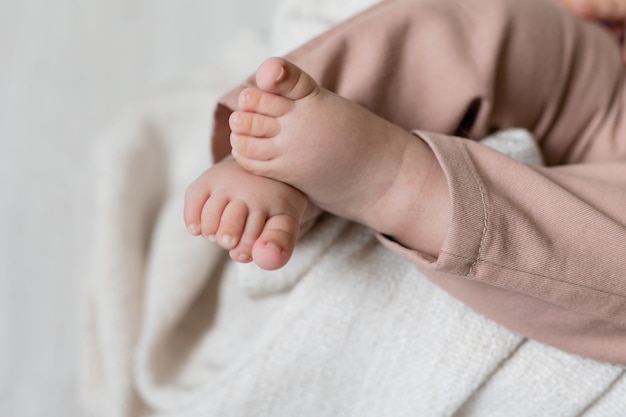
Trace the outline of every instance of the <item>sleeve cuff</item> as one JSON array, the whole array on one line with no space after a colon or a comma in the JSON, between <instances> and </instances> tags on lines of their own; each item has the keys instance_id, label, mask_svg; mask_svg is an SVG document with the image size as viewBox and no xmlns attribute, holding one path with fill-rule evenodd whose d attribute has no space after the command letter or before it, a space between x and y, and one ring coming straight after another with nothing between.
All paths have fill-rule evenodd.
<instances>
[{"instance_id":1,"label":"sleeve cuff","mask_svg":"<svg viewBox=\"0 0 626 417\"><path fill-rule=\"evenodd\" d=\"M415 250L405 247L385 236L377 234L378 239L387 247L414 263L418 266L460 276L474 277L476 263L480 258L481 251L489 228L489 204L486 189L475 169L469 154L465 148L463 142L468 140L437 134L418 131L412 133L426 143L433 151L445 174L450 192L451 204L451 219L450 226L439 256L435 258Z\"/></svg>"}]
</instances>

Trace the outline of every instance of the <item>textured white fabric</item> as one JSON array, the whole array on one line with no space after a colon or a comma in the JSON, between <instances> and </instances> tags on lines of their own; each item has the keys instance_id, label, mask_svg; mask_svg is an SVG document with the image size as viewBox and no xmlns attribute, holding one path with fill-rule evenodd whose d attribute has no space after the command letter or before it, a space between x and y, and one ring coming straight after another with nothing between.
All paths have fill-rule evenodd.
<instances>
[{"instance_id":1,"label":"textured white fabric","mask_svg":"<svg viewBox=\"0 0 626 417\"><path fill-rule=\"evenodd\" d=\"M324 217L299 242L291 262L279 272L263 272L253 265L232 264L221 250L186 233L181 217L183 194L188 183L206 166L207 96L216 97L220 89L197 89L172 92L143 111L132 114L103 136L98 187L98 203L92 283L83 343L83 400L91 415L114 416L146 415L190 416L394 416L625 416L626 380L624 368L580 358L523 338L481 317L430 283L413 266L381 246L369 229L331 216ZM540 155L526 131L512 131L485 142L528 163L540 164ZM288 16L306 2L284 2L282 16Z\"/></svg>"}]
</instances>

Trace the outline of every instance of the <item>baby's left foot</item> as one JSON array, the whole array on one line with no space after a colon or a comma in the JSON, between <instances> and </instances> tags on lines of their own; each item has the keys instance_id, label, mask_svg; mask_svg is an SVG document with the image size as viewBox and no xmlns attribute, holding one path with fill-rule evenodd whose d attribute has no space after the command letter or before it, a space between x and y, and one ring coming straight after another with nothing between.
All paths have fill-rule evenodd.
<instances>
[{"instance_id":1,"label":"baby's left foot","mask_svg":"<svg viewBox=\"0 0 626 417\"><path fill-rule=\"evenodd\" d=\"M186 224L190 232L195 235L201 234L229 251L230 257L239 262L245 263L253 261L260 267L267 270L277 269L285 265L291 257L302 222L310 221L304 216L315 215L320 211L311 207L306 197L299 191L288 185L274 180L253 175L245 171L231 158L226 158L207 170L191 184L186 193L184 215Z\"/></svg>"},{"instance_id":2,"label":"baby's left foot","mask_svg":"<svg viewBox=\"0 0 626 417\"><path fill-rule=\"evenodd\" d=\"M432 219L420 226L411 216L398 216L398 212L419 215L425 211L425 206L440 211L446 207L433 207L433 204L445 204L446 195L441 199L435 198L433 187L446 187L443 173L429 147L410 133L377 116L360 106L320 87L309 75L287 61L279 58L273 58L264 62L259 68L256 75L257 88L249 88L242 91L239 97L240 110L233 113L230 118L231 142L235 159L247 171L287 183L304 192L315 205L334 214L357 221L415 248L413 240L427 229L439 227L446 232L437 219ZM438 253L441 241L420 249ZM434 240L443 240L442 235Z\"/></svg>"}]
</instances>

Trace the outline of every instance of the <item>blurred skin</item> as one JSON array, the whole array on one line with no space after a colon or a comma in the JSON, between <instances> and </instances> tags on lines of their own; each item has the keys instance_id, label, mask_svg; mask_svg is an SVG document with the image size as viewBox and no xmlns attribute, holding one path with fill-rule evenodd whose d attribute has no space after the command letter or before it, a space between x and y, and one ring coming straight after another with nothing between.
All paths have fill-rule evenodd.
<instances>
[{"instance_id":1,"label":"blurred skin","mask_svg":"<svg viewBox=\"0 0 626 417\"><path fill-rule=\"evenodd\" d=\"M626 50L624 47L624 43L626 20L626 0L559 0L575 14L581 18L599 21L603 23L617 41L622 47L622 58L626 64Z\"/></svg>"}]
</instances>

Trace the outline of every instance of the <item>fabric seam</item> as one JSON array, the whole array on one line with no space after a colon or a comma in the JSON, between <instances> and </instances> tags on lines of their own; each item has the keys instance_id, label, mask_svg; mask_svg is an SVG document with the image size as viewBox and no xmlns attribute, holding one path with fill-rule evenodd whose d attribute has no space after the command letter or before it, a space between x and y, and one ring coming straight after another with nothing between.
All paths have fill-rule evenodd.
<instances>
[{"instance_id":1,"label":"fabric seam","mask_svg":"<svg viewBox=\"0 0 626 417\"><path fill-rule=\"evenodd\" d=\"M626 296L608 291L603 290L564 280L553 276L545 275L521 269L515 268L492 261L481 259L481 262L493 265L502 269L512 271L525 273L534 276L552 280L588 290L621 298L626 300ZM450 252L442 251L442 253L460 259L468 261L474 261L475 264L478 260L477 259L464 257ZM493 283L479 279L474 280L487 284L494 285Z\"/></svg>"},{"instance_id":2,"label":"fabric seam","mask_svg":"<svg viewBox=\"0 0 626 417\"><path fill-rule=\"evenodd\" d=\"M479 261L481 261L481 255L487 232L488 226L488 213L485 192L479 177L475 169L473 164L472 164L466 151L460 144L454 144L459 148L465 164L472 174L472 176L479 190L483 211L483 228L477 252L477 256L473 261L466 276L470 276L475 275L475 269Z\"/></svg>"}]
</instances>

